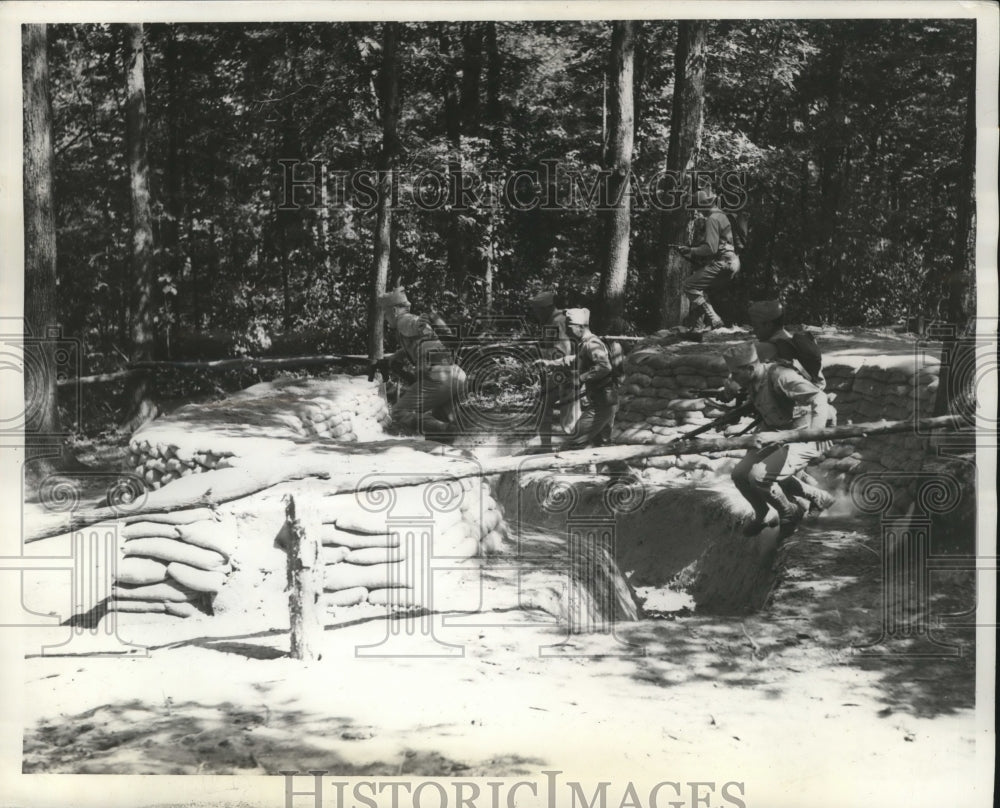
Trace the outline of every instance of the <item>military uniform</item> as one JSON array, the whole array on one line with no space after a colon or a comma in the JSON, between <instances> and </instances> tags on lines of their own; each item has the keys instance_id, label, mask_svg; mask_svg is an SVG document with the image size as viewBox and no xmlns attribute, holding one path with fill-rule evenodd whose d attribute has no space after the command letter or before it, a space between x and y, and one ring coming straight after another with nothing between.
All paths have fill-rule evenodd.
<instances>
[{"instance_id":1,"label":"military uniform","mask_svg":"<svg viewBox=\"0 0 1000 808\"><path fill-rule=\"evenodd\" d=\"M760 362L753 344L748 344L728 350L724 355L731 369L753 364L752 374L745 388L749 399L767 427L778 430L826 427L829 414L826 395L796 370L781 364L764 364ZM747 531L750 536L762 529L769 505L776 508L782 527L781 535L790 535L804 515L804 510L796 503L791 502L780 484L792 478L822 452L823 447L814 442L775 445L750 450L732 472L733 483L754 509L755 519Z\"/></svg>"},{"instance_id":2,"label":"military uniform","mask_svg":"<svg viewBox=\"0 0 1000 808\"><path fill-rule=\"evenodd\" d=\"M409 359L416 369L417 380L402 393L392 409L392 420L407 428L433 432L447 431L456 407L466 396L466 374L455 362L451 351L441 342L428 318L405 312L396 318L395 326L401 347L388 358L390 363L397 364Z\"/></svg>"},{"instance_id":3,"label":"military uniform","mask_svg":"<svg viewBox=\"0 0 1000 808\"><path fill-rule=\"evenodd\" d=\"M581 403L573 367L553 367L551 372L545 374L542 379L542 408L539 419L538 430L543 446L551 446L555 409L559 411L559 424L564 434L572 433L581 415ZM540 325L539 348L542 359L551 361L560 359L573 353L572 345L567 327L566 315L564 311L554 308L554 296L552 292L541 292L530 301L533 308L544 316Z\"/></svg>"},{"instance_id":4,"label":"military uniform","mask_svg":"<svg viewBox=\"0 0 1000 808\"><path fill-rule=\"evenodd\" d=\"M611 359L607 346L599 337L587 331L577 344L575 353L552 361L550 367L576 368L579 381L586 391L587 403L569 439L563 447L570 449L609 443L618 407L618 396L612 373ZM566 314L568 322L584 326L589 325L589 309L570 309Z\"/></svg>"},{"instance_id":5,"label":"military uniform","mask_svg":"<svg viewBox=\"0 0 1000 808\"><path fill-rule=\"evenodd\" d=\"M690 250L688 256L696 269L685 281L682 288L690 301L690 309L685 324L693 328L699 325L703 317L707 319L711 328L722 327L723 322L706 298L706 294L715 283L728 280L735 276L740 268L740 261L735 251L732 228L728 218L719 208L713 207L705 220L703 233Z\"/></svg>"}]
</instances>

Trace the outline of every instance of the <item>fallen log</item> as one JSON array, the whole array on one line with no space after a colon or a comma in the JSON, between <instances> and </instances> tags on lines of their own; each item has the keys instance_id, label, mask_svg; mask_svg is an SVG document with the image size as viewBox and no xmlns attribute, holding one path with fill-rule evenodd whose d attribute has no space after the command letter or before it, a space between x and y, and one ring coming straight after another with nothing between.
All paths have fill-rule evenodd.
<instances>
[{"instance_id":1,"label":"fallen log","mask_svg":"<svg viewBox=\"0 0 1000 808\"><path fill-rule=\"evenodd\" d=\"M908 432L923 434L934 431L959 429L968 423L960 416L951 415L918 420L851 424L815 430L786 430L735 437L694 440L676 440L666 444L624 445L523 456L511 456L478 461L455 458L449 469L397 474L379 472L374 487L404 487L475 477L486 477L513 471L559 470L610 462L683 454L704 454L771 444L836 440L844 438ZM344 456L317 455L306 459L301 457L264 458L252 465L240 466L179 478L169 486L149 493L145 503L128 513L131 518L148 513L161 513L219 504L245 497L287 481L315 477L327 480L326 494L333 495L358 491L358 471L345 471ZM108 506L75 511L69 515L62 513L45 514L24 529L26 543L69 532L93 524L118 518L120 512Z\"/></svg>"}]
</instances>

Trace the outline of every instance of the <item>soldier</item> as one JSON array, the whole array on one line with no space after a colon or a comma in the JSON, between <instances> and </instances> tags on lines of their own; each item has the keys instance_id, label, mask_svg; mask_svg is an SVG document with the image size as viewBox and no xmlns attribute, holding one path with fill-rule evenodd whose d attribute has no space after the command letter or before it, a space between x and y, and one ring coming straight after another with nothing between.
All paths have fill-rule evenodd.
<instances>
[{"instance_id":1,"label":"soldier","mask_svg":"<svg viewBox=\"0 0 1000 808\"><path fill-rule=\"evenodd\" d=\"M589 330L590 311L585 308L568 309L565 314L570 336L574 344L576 353L552 360L537 360L537 364L547 367L576 368L587 395L588 403L569 439L562 448L577 449L609 443L616 413L618 408L618 398L609 351L604 342Z\"/></svg>"},{"instance_id":2,"label":"soldier","mask_svg":"<svg viewBox=\"0 0 1000 808\"><path fill-rule=\"evenodd\" d=\"M804 332L792 334L784 328L784 310L780 302L775 300L753 302L748 309L752 329L758 341L755 346L759 357L764 362L775 361L796 369L821 390L826 390L826 381L822 371L822 355L811 334ZM820 488L818 482L803 469L797 475L780 482L787 495L806 498L810 505L810 515L816 516L834 504L834 497ZM836 424L836 413L828 397L830 424Z\"/></svg>"},{"instance_id":3,"label":"soldier","mask_svg":"<svg viewBox=\"0 0 1000 808\"><path fill-rule=\"evenodd\" d=\"M689 312L683 324L694 331L703 328L703 320L707 319L709 329L723 328L724 323L708 301L706 295L713 285L731 280L740 270L740 261L735 251L732 228L728 218L718 206L715 195L708 187L697 190L696 199L699 207L712 206L704 222L704 233L693 247L679 247L678 252L694 264L695 270L684 282L683 290L691 302Z\"/></svg>"},{"instance_id":4,"label":"soldier","mask_svg":"<svg viewBox=\"0 0 1000 808\"><path fill-rule=\"evenodd\" d=\"M559 424L565 434L571 434L580 416L580 399L577 385L574 381L572 367L559 367L542 376L542 411L538 429L542 448L551 448L554 413L555 408L559 410ZM565 312L556 308L554 293L550 291L543 291L533 297L529 302L532 319L541 327L540 350L542 358L546 360L558 360L573 353Z\"/></svg>"},{"instance_id":5,"label":"soldier","mask_svg":"<svg viewBox=\"0 0 1000 808\"><path fill-rule=\"evenodd\" d=\"M465 397L466 373L454 362L452 354L440 341L428 318L411 314L409 301L401 287L380 297L380 305L390 329L397 331L401 346L395 353L378 361L377 367L384 372L398 368L408 359L416 369L416 379L401 395L392 409L392 419L406 428L431 433L449 432L449 425L454 419L454 410Z\"/></svg>"},{"instance_id":6,"label":"soldier","mask_svg":"<svg viewBox=\"0 0 1000 808\"><path fill-rule=\"evenodd\" d=\"M753 344L747 343L728 348L723 355L732 377L744 390L766 426L775 429L825 428L828 418L827 395L793 368L778 363L766 365L761 361ZM774 506L779 518L779 539L792 535L805 515L805 508L796 501L790 500L779 482L788 480L820 454L821 449L817 443L793 443L772 445L750 450L732 472L733 483L754 509L754 517L744 530L746 536L757 535L765 527L769 506Z\"/></svg>"}]
</instances>

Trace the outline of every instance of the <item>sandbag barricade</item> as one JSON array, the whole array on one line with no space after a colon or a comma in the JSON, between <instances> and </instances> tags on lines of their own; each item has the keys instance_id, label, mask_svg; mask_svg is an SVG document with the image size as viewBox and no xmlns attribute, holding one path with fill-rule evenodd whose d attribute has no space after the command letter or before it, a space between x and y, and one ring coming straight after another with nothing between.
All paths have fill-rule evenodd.
<instances>
[{"instance_id":1,"label":"sandbag barricade","mask_svg":"<svg viewBox=\"0 0 1000 808\"><path fill-rule=\"evenodd\" d=\"M324 497L316 506L321 524L317 527L324 570L325 606L332 610L366 603L401 608L443 608L445 604L429 597L429 569L443 561L462 563L470 559L499 553L509 533L501 505L494 499L489 483L477 477L448 482L397 488L389 496L392 504L385 508L371 504L363 492ZM278 538L279 546L287 547L287 523ZM424 533L432 537L427 542L420 538Z\"/></svg>"},{"instance_id":2,"label":"sandbag barricade","mask_svg":"<svg viewBox=\"0 0 1000 808\"><path fill-rule=\"evenodd\" d=\"M287 379L258 384L237 393L222 401L187 405L168 415L153 421L136 431L129 444L128 467L152 489L157 489L180 477L232 466L242 457L256 452L263 441L328 440L339 442L369 441L383 438L390 419L387 403L380 393L379 386L362 376L340 375L326 380Z\"/></svg>"},{"instance_id":3,"label":"sandbag barricade","mask_svg":"<svg viewBox=\"0 0 1000 808\"><path fill-rule=\"evenodd\" d=\"M119 523L120 551L112 594L107 603L108 611L165 613L180 617L212 613L212 605L234 567L233 558L238 543L235 519L207 508L198 508L165 514L145 514L126 518Z\"/></svg>"},{"instance_id":4,"label":"sandbag barricade","mask_svg":"<svg viewBox=\"0 0 1000 808\"><path fill-rule=\"evenodd\" d=\"M711 399L698 396L698 391L721 387L728 374L721 354L728 342L695 345L652 339L640 345L628 355L614 440L618 444L660 444L669 442L691 429L724 414ZM884 354L867 350L851 355L850 344L825 357L824 372L840 424L906 419L931 416L938 385L939 359L920 352L912 342L899 347L898 338ZM905 506L913 481L903 476L921 468L926 451L923 437L901 434L849 439L836 443L810 468L830 485L846 490L855 476L866 472L885 473L900 472L898 504ZM660 481L701 481L728 475L744 452L739 450L708 455L689 455L649 458L647 467L660 470L652 475ZM749 419L726 429L724 434L734 434L749 423ZM825 351L823 335L817 338Z\"/></svg>"}]
</instances>

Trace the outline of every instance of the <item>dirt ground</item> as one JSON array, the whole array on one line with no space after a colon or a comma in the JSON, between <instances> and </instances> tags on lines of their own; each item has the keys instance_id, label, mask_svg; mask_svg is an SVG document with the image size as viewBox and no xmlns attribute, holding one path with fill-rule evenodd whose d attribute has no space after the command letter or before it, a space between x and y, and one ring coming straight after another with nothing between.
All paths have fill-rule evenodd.
<instances>
[{"instance_id":1,"label":"dirt ground","mask_svg":"<svg viewBox=\"0 0 1000 808\"><path fill-rule=\"evenodd\" d=\"M322 660L304 664L287 658L288 634L278 618L241 633L220 633L211 621L185 627L186 638L149 647L147 656L42 656L25 649L23 768L26 773L267 774L318 769L341 775L467 777L535 776L552 769L593 779L681 777L745 781L746 804L783 804L791 796L843 794L830 804L855 805L876 785L900 796L899 805L929 804L925 799L971 777L976 745L974 635L970 628L944 627L937 632L944 647L920 637L877 642L883 609L878 526L852 517L833 517L801 530L792 540L786 574L770 608L746 619L711 617L653 607L650 618L616 626L613 633L566 637L548 614L526 611L433 616L433 638L423 634L420 616L388 620L372 606L342 611L327 629ZM967 613L974 604L972 573L952 572L933 576L932 616ZM162 617L129 618L120 623L119 637L149 637ZM678 601L664 588L643 588L649 606ZM385 643L392 629L399 644Z\"/></svg>"}]
</instances>

